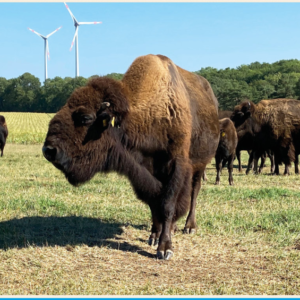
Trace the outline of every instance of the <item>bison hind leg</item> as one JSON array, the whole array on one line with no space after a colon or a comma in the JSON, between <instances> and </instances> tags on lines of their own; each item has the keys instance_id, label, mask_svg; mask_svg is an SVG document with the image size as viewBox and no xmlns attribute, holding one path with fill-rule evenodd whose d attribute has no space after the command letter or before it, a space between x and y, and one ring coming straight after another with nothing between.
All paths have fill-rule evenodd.
<instances>
[{"instance_id":1,"label":"bison hind leg","mask_svg":"<svg viewBox=\"0 0 300 300\"><path fill-rule=\"evenodd\" d=\"M196 232L196 228L197 228L195 213L196 205L196 200L201 187L201 176L202 178L204 171L205 173L205 168L202 170L200 170L194 173L192 180L192 187L191 194L187 197L191 198L190 209L189 214L187 218L184 230L184 233L188 234L192 234Z\"/></svg>"}]
</instances>

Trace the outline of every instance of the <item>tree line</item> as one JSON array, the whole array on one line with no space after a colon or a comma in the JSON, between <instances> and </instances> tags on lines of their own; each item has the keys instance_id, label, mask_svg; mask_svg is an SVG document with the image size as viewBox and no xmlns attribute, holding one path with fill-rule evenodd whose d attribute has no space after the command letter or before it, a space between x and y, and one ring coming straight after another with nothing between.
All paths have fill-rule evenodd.
<instances>
[{"instance_id":1,"label":"tree line","mask_svg":"<svg viewBox=\"0 0 300 300\"><path fill-rule=\"evenodd\" d=\"M219 102L220 109L225 110L231 110L243 100L250 100L256 103L263 99L288 98L300 99L300 61L295 59L290 60L281 60L272 64L255 62L248 65L242 65L236 68L217 69L209 67L203 68L196 73L206 78L210 83Z\"/></svg>"},{"instance_id":2,"label":"tree line","mask_svg":"<svg viewBox=\"0 0 300 300\"><path fill-rule=\"evenodd\" d=\"M300 60L292 59L294 60L281 60L272 64L255 62L248 65L242 65L236 68L219 69L208 67L201 69L195 73L205 77L211 84L215 94L219 102L220 109L225 110L232 110L234 106L244 100L251 100L256 103L263 99L282 98L289 98L300 99ZM17 78L7 79L0 77L0 110L10 112L38 112L53 113L57 111L64 105L71 94L75 89L86 84L88 80L98 76L96 75L88 78L80 77L75 78L67 77L64 78L58 77L47 79L42 86L40 79L29 73L25 73ZM112 73L105 76L118 80L122 80L123 74L117 73Z\"/></svg>"},{"instance_id":3,"label":"tree line","mask_svg":"<svg viewBox=\"0 0 300 300\"><path fill-rule=\"evenodd\" d=\"M3 77L0 77L0 110L7 112L36 112L55 113L64 105L71 94L76 88L83 86L87 83L89 79L99 76L95 75L88 78L80 77L75 78L67 77L64 78L58 77L51 79L47 79L42 86L41 84L40 79L29 73L25 73L19 77L7 80ZM120 80L124 75L117 73L112 73L105 76Z\"/></svg>"}]
</instances>

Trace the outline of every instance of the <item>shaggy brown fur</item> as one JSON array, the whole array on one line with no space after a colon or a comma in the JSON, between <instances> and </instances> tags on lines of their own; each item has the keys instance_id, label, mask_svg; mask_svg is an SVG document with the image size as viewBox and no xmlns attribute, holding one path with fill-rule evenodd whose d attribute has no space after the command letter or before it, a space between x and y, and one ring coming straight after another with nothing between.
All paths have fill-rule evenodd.
<instances>
[{"instance_id":1,"label":"shaggy brown fur","mask_svg":"<svg viewBox=\"0 0 300 300\"><path fill-rule=\"evenodd\" d=\"M271 100L263 100L256 105L252 102L244 102L235 107L232 119L235 123L235 126L239 126L246 123L251 122L251 128L254 133L255 137L254 149L258 156L262 155L264 151L270 150L274 152L275 160L275 174L279 174L279 164L283 163L287 166L291 165L291 161L295 161L295 155L300 149L299 134L300 136L300 103L298 100L290 99L273 99ZM295 151L290 151L290 147L295 147Z\"/></svg>"},{"instance_id":2,"label":"shaggy brown fur","mask_svg":"<svg viewBox=\"0 0 300 300\"><path fill-rule=\"evenodd\" d=\"M6 140L8 135L8 131L6 123L5 118L4 116L0 115L0 143L1 157L3 156L3 152L5 144L6 144Z\"/></svg>"},{"instance_id":3,"label":"shaggy brown fur","mask_svg":"<svg viewBox=\"0 0 300 300\"><path fill-rule=\"evenodd\" d=\"M215 157L217 173L216 182L215 184L220 184L220 174L222 169L227 162L228 167L229 177L229 184L233 186L233 179L232 175L233 167L233 162L235 158L235 154L238 141L236 130L233 122L228 118L223 119L219 120L220 128L220 138L218 147L216 153Z\"/></svg>"},{"instance_id":4,"label":"shaggy brown fur","mask_svg":"<svg viewBox=\"0 0 300 300\"><path fill-rule=\"evenodd\" d=\"M97 78L92 80L84 87L77 89L70 97L67 103L51 120L43 149L44 156L63 172L70 183L76 185L90 180L96 172L116 171L128 177L138 198L150 205L153 224L149 241L150 245L158 242L157 254L159 258L169 259L173 254L171 232L176 226L176 220L184 215L190 206L190 210L184 231L191 232L196 229L195 210L196 200L200 187L200 182L205 168L215 153L219 138L219 128L217 110L218 103L208 82L203 78L178 67L167 57L159 55L148 55L137 58L132 64L120 82L107 78Z\"/></svg>"}]
</instances>

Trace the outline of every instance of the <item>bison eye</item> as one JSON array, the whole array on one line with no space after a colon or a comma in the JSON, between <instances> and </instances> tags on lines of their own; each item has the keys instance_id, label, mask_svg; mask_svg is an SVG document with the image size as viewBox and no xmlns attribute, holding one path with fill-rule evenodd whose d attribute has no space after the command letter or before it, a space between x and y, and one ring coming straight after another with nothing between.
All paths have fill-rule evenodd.
<instances>
[{"instance_id":1,"label":"bison eye","mask_svg":"<svg viewBox=\"0 0 300 300\"><path fill-rule=\"evenodd\" d=\"M72 116L74 123L76 127L82 126L86 126L90 125L95 121L96 117L94 113L88 112L85 108L81 108L81 106L79 109L73 112Z\"/></svg>"},{"instance_id":2,"label":"bison eye","mask_svg":"<svg viewBox=\"0 0 300 300\"><path fill-rule=\"evenodd\" d=\"M82 115L80 119L82 125L88 125L92 124L94 120L94 116L92 115Z\"/></svg>"}]
</instances>

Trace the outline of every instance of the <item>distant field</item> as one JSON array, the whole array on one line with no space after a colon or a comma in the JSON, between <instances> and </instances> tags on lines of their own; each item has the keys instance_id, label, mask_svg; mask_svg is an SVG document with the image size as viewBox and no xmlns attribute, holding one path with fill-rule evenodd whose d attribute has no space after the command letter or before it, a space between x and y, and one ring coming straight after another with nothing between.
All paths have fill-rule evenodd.
<instances>
[{"instance_id":1,"label":"distant field","mask_svg":"<svg viewBox=\"0 0 300 300\"><path fill-rule=\"evenodd\" d=\"M5 117L9 132L7 143L28 144L39 144L43 142L45 138L47 131L49 122L54 115L55 114L37 113L32 113L10 112L0 112L1 115Z\"/></svg>"}]
</instances>

